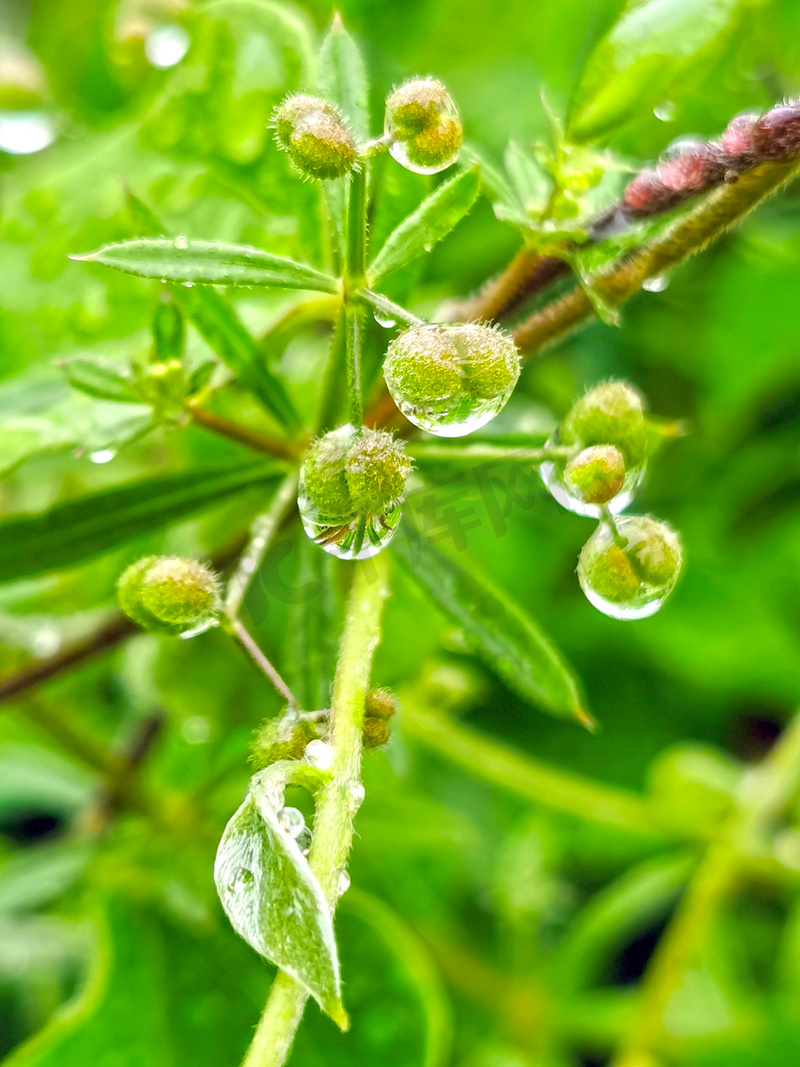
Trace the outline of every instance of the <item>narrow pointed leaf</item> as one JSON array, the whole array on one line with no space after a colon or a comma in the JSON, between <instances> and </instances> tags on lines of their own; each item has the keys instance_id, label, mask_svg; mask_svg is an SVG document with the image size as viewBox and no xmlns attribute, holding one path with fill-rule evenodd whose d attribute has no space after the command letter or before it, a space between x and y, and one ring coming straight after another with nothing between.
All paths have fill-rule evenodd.
<instances>
[{"instance_id":1,"label":"narrow pointed leaf","mask_svg":"<svg viewBox=\"0 0 800 1067\"><path fill-rule=\"evenodd\" d=\"M434 245L448 234L467 214L477 199L480 183L480 172L476 166L442 184L411 214L405 218L389 236L368 269L369 285L374 286L386 275L401 268L424 253L429 252Z\"/></svg>"},{"instance_id":2,"label":"narrow pointed leaf","mask_svg":"<svg viewBox=\"0 0 800 1067\"><path fill-rule=\"evenodd\" d=\"M154 531L247 488L276 481L283 469L276 464L250 465L181 473L141 480L118 487L89 494L39 513L17 516L0 523L0 582L12 581L72 565Z\"/></svg>"},{"instance_id":3,"label":"narrow pointed leaf","mask_svg":"<svg viewBox=\"0 0 800 1067\"><path fill-rule=\"evenodd\" d=\"M137 276L183 283L258 286L288 289L306 289L335 294L340 286L336 280L310 266L251 247L195 240L179 244L168 238L141 238L107 245L87 255L72 257L81 261L100 264Z\"/></svg>"},{"instance_id":4,"label":"narrow pointed leaf","mask_svg":"<svg viewBox=\"0 0 800 1067\"><path fill-rule=\"evenodd\" d=\"M185 316L190 320L209 346L233 372L243 385L253 391L267 410L287 429L296 429L302 422L283 384L270 370L266 364L258 343L243 326L227 298L212 288L203 287L189 288L176 284L171 287L174 299ZM146 237L154 237L165 232L160 221L147 204L128 190L126 197L128 209L137 231Z\"/></svg>"},{"instance_id":5,"label":"narrow pointed leaf","mask_svg":"<svg viewBox=\"0 0 800 1067\"><path fill-rule=\"evenodd\" d=\"M369 137L368 88L366 67L358 47L347 32L338 13L334 17L329 31L322 43L319 56L318 87L320 94L338 105L357 139L364 140Z\"/></svg>"},{"instance_id":6,"label":"narrow pointed leaf","mask_svg":"<svg viewBox=\"0 0 800 1067\"><path fill-rule=\"evenodd\" d=\"M630 0L621 17L591 54L579 82L573 101L567 129L569 139L576 142L593 140L633 116L653 108L686 82L694 69L706 67L700 60L709 58L714 48L723 42L744 5L741 0Z\"/></svg>"},{"instance_id":7,"label":"narrow pointed leaf","mask_svg":"<svg viewBox=\"0 0 800 1067\"><path fill-rule=\"evenodd\" d=\"M293 765L279 763L253 777L247 798L230 820L222 836L215 861L214 877L222 905L234 929L252 948L301 984L317 1001L322 1009L341 1025L347 1025L342 1003L339 964L330 911L319 883L295 840L278 822L286 780L283 769Z\"/></svg>"},{"instance_id":8,"label":"narrow pointed leaf","mask_svg":"<svg viewBox=\"0 0 800 1067\"><path fill-rule=\"evenodd\" d=\"M129 403L142 403L141 397L136 394L131 378L124 374L115 366L99 361L79 357L62 362L62 368L70 385L78 390L96 398Z\"/></svg>"},{"instance_id":9,"label":"narrow pointed leaf","mask_svg":"<svg viewBox=\"0 0 800 1067\"><path fill-rule=\"evenodd\" d=\"M588 728L593 722L584 707L579 682L572 670L531 616L480 572L477 566L463 567L435 547L405 521L402 535L394 540L394 548L411 576L462 629L474 654L499 676L505 684L523 698L557 716L573 718Z\"/></svg>"}]
</instances>

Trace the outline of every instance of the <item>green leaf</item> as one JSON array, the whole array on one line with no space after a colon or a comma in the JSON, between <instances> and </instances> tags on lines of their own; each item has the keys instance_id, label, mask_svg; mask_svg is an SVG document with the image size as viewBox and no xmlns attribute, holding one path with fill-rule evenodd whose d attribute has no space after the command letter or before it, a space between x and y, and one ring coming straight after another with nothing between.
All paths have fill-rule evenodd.
<instances>
[{"instance_id":1,"label":"green leaf","mask_svg":"<svg viewBox=\"0 0 800 1067\"><path fill-rule=\"evenodd\" d=\"M335 574L333 557L319 550L306 536L301 534L298 541L298 564L286 628L285 662L289 676L289 684L302 706L308 709L322 709L329 705L336 658L337 629L335 615Z\"/></svg>"},{"instance_id":2,"label":"green leaf","mask_svg":"<svg viewBox=\"0 0 800 1067\"><path fill-rule=\"evenodd\" d=\"M300 764L283 761L252 777L247 798L230 820L222 836L215 861L214 876L221 903L234 929L253 949L295 979L343 1029L348 1025L342 1004L339 964L330 911L318 881L293 836L284 829L278 819L286 785L293 781L298 770L313 770Z\"/></svg>"},{"instance_id":3,"label":"green leaf","mask_svg":"<svg viewBox=\"0 0 800 1067\"><path fill-rule=\"evenodd\" d=\"M318 87L320 94L338 105L358 140L366 140L369 136L368 85L366 66L357 46L346 30L338 13L334 17L329 31L322 43L319 56Z\"/></svg>"},{"instance_id":4,"label":"green leaf","mask_svg":"<svg viewBox=\"0 0 800 1067\"><path fill-rule=\"evenodd\" d=\"M60 1008L41 1031L16 1049L4 1063L9 1067L138 1067L174 1067L181 1063L235 1064L241 1060L258 1008L256 999L264 995L263 980L232 940L197 923L188 931L144 903L114 899L96 923L95 952L88 978L79 995Z\"/></svg>"},{"instance_id":5,"label":"green leaf","mask_svg":"<svg viewBox=\"0 0 800 1067\"><path fill-rule=\"evenodd\" d=\"M229 301L213 288L188 288L175 284L172 289L173 298L185 316L190 320L209 346L234 373L241 383L253 391L265 407L285 428L296 429L300 424L301 420L283 384L269 369L264 360L259 344L242 325ZM131 192L126 192L126 203L136 230L146 236L152 237L164 233L164 227L149 206ZM193 381L190 392L197 391Z\"/></svg>"},{"instance_id":6,"label":"green leaf","mask_svg":"<svg viewBox=\"0 0 800 1067\"><path fill-rule=\"evenodd\" d=\"M185 339L185 329L183 316L173 301L159 302L154 314L152 328L153 338L155 351L161 360L180 359L183 354Z\"/></svg>"},{"instance_id":7,"label":"green leaf","mask_svg":"<svg viewBox=\"0 0 800 1067\"><path fill-rule=\"evenodd\" d=\"M278 38L301 62L303 82L311 82L316 60L313 26L307 14L287 4L263 0L213 0L202 8L203 17L210 18L221 16L244 16L252 26L260 28L268 39Z\"/></svg>"},{"instance_id":8,"label":"green leaf","mask_svg":"<svg viewBox=\"0 0 800 1067\"><path fill-rule=\"evenodd\" d=\"M141 238L107 245L93 252L71 258L84 262L97 263L137 276L183 283L261 286L289 289L307 289L336 294L340 285L335 279L307 265L251 247L214 242L160 238Z\"/></svg>"},{"instance_id":9,"label":"green leaf","mask_svg":"<svg viewBox=\"0 0 800 1067\"><path fill-rule=\"evenodd\" d=\"M73 387L96 398L129 403L141 403L141 397L136 394L131 378L112 365L104 362L85 358L76 358L65 361L61 364L69 384Z\"/></svg>"},{"instance_id":10,"label":"green leaf","mask_svg":"<svg viewBox=\"0 0 800 1067\"><path fill-rule=\"evenodd\" d=\"M372 288L387 274L404 266L422 254L430 251L432 247L449 233L467 214L477 199L480 183L480 172L478 167L473 167L442 184L411 214L396 227L374 258L368 270L369 283Z\"/></svg>"},{"instance_id":11,"label":"green leaf","mask_svg":"<svg viewBox=\"0 0 800 1067\"><path fill-rule=\"evenodd\" d=\"M583 705L580 684L572 670L531 617L507 595L481 574L476 564L464 568L436 548L405 520L402 535L393 542L394 548L411 576L463 630L468 644L476 656L498 675L511 690L554 715L573 718L591 729L593 721Z\"/></svg>"},{"instance_id":12,"label":"green leaf","mask_svg":"<svg viewBox=\"0 0 800 1067\"><path fill-rule=\"evenodd\" d=\"M86 495L37 514L16 516L0 523L0 582L12 581L66 567L104 552L172 523L244 489L276 480L282 469L275 464L249 465L180 473L146 479Z\"/></svg>"},{"instance_id":13,"label":"green leaf","mask_svg":"<svg viewBox=\"0 0 800 1067\"><path fill-rule=\"evenodd\" d=\"M661 101L723 40L743 6L742 0L631 0L617 23L595 48L586 65L574 96L567 129L568 138L579 143L597 138L636 113L650 110Z\"/></svg>"}]
</instances>

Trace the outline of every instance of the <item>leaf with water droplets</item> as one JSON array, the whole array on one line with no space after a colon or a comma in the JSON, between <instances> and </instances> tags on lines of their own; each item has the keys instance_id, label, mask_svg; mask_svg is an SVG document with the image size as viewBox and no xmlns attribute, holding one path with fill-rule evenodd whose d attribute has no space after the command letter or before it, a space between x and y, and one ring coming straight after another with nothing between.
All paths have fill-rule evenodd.
<instances>
[{"instance_id":1,"label":"leaf with water droplets","mask_svg":"<svg viewBox=\"0 0 800 1067\"><path fill-rule=\"evenodd\" d=\"M403 220L389 236L373 260L368 271L369 282L372 287L387 274L404 266L422 254L430 251L435 244L446 236L467 214L477 198L480 185L480 172L478 167L473 167L441 185L420 204L418 208Z\"/></svg>"},{"instance_id":2,"label":"leaf with water droplets","mask_svg":"<svg viewBox=\"0 0 800 1067\"><path fill-rule=\"evenodd\" d=\"M298 772L307 776L306 785L312 787L322 779L318 770L303 764L282 761L253 777L247 798L231 819L222 835L215 862L215 881L222 905L234 929L252 948L300 983L342 1029L347 1029L347 1017L342 1005L339 963L330 910L319 883L302 852L297 839L279 820L284 789L290 777L296 785Z\"/></svg>"},{"instance_id":3,"label":"leaf with water droplets","mask_svg":"<svg viewBox=\"0 0 800 1067\"><path fill-rule=\"evenodd\" d=\"M90 263L97 263L141 277L182 283L260 286L289 289L305 289L331 293L337 293L339 284L335 279L307 265L251 247L214 242L163 238L141 238L107 245L93 252L71 258Z\"/></svg>"}]
</instances>

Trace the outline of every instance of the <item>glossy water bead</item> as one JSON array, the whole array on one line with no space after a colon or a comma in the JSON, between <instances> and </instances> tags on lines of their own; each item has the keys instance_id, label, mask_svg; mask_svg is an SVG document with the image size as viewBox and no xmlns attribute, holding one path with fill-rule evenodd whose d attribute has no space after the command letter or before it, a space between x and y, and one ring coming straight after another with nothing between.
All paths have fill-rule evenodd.
<instances>
[{"instance_id":1,"label":"glossy water bead","mask_svg":"<svg viewBox=\"0 0 800 1067\"><path fill-rule=\"evenodd\" d=\"M648 516L632 516L616 519L616 537L610 525L602 522L582 550L577 569L580 585L589 602L606 615L621 620L641 619L656 614L676 584L682 566L682 550L677 534L668 524Z\"/></svg>"},{"instance_id":2,"label":"glossy water bead","mask_svg":"<svg viewBox=\"0 0 800 1067\"><path fill-rule=\"evenodd\" d=\"M363 428L359 431L347 423L313 442L301 467L298 506L305 533L326 551L342 559L366 559L376 554L389 543L399 523L406 479L411 467L402 444L387 432Z\"/></svg>"},{"instance_id":3,"label":"glossy water bead","mask_svg":"<svg viewBox=\"0 0 800 1067\"><path fill-rule=\"evenodd\" d=\"M392 92L386 103L385 134L390 139L389 152L404 168L420 174L434 174L448 167L457 161L463 138L462 127L452 100L443 84L432 77L407 81Z\"/></svg>"},{"instance_id":4,"label":"glossy water bead","mask_svg":"<svg viewBox=\"0 0 800 1067\"><path fill-rule=\"evenodd\" d=\"M502 410L512 393L520 373L519 358L514 342L500 330L477 324L423 325L406 330L390 343L384 367L384 377L394 402L409 421L432 434L443 437L459 437L470 433L486 424Z\"/></svg>"},{"instance_id":5,"label":"glossy water bead","mask_svg":"<svg viewBox=\"0 0 800 1067\"><path fill-rule=\"evenodd\" d=\"M621 512L630 504L645 474L648 447L644 401L640 393L626 382L610 381L592 388L574 404L545 447L574 452L544 463L540 467L542 480L554 498L566 509L585 516L599 518L605 505L614 514Z\"/></svg>"}]
</instances>

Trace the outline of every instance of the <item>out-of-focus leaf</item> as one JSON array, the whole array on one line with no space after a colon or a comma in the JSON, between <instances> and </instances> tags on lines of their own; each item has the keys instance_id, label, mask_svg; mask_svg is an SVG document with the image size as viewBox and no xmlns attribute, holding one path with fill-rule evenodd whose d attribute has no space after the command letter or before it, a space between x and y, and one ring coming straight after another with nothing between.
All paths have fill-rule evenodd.
<instances>
[{"instance_id":1,"label":"out-of-focus leaf","mask_svg":"<svg viewBox=\"0 0 800 1067\"><path fill-rule=\"evenodd\" d=\"M93 846L88 842L70 840L51 844L40 844L33 848L22 850L12 856L0 865L0 913L29 911L41 907L62 896L76 881L87 865L93 852Z\"/></svg>"},{"instance_id":2,"label":"out-of-focus leaf","mask_svg":"<svg viewBox=\"0 0 800 1067\"><path fill-rule=\"evenodd\" d=\"M75 813L91 799L96 783L95 777L59 754L40 747L8 743L0 746L0 814L5 815L28 810L48 810L66 817Z\"/></svg>"},{"instance_id":3,"label":"out-of-focus leaf","mask_svg":"<svg viewBox=\"0 0 800 1067\"><path fill-rule=\"evenodd\" d=\"M220 468L145 479L87 495L37 514L16 516L0 524L0 582L11 581L68 566L114 548L134 538L165 526L244 489L274 481L280 476L281 468L273 463Z\"/></svg>"},{"instance_id":4,"label":"out-of-focus leaf","mask_svg":"<svg viewBox=\"0 0 800 1067\"><path fill-rule=\"evenodd\" d=\"M300 536L298 542L298 559L296 583L287 625L285 661L289 675L290 686L303 707L310 709L321 709L329 706L335 664L337 632L334 615L335 603L335 582L332 556L322 552L305 536Z\"/></svg>"},{"instance_id":5,"label":"out-of-focus leaf","mask_svg":"<svg viewBox=\"0 0 800 1067\"><path fill-rule=\"evenodd\" d=\"M394 541L395 550L410 574L463 630L469 646L510 688L526 699L555 715L575 719L585 726L592 726L592 720L584 706L579 683L571 668L529 615L483 575L474 564L468 570L440 551L406 521L401 536Z\"/></svg>"},{"instance_id":6,"label":"out-of-focus leaf","mask_svg":"<svg viewBox=\"0 0 800 1067\"><path fill-rule=\"evenodd\" d=\"M202 13L205 18L224 16L241 16L263 31L266 37L279 40L301 61L303 81L311 82L316 62L313 26L306 13L291 5L270 0L213 0L202 7Z\"/></svg>"},{"instance_id":7,"label":"out-of-focus leaf","mask_svg":"<svg viewBox=\"0 0 800 1067\"><path fill-rule=\"evenodd\" d=\"M280 761L252 778L247 798L231 819L222 836L215 861L214 876L220 899L233 928L252 948L300 983L341 1027L348 1025L342 1004L338 956L329 908L319 883L294 837L279 821L285 787L294 777L301 764Z\"/></svg>"},{"instance_id":8,"label":"out-of-focus leaf","mask_svg":"<svg viewBox=\"0 0 800 1067\"><path fill-rule=\"evenodd\" d=\"M670 94L693 66L704 59L723 40L743 6L742 0L630 0L619 20L590 56L575 93L567 127L567 135L572 141L583 142L599 137L637 112L651 108Z\"/></svg>"},{"instance_id":9,"label":"out-of-focus leaf","mask_svg":"<svg viewBox=\"0 0 800 1067\"><path fill-rule=\"evenodd\" d=\"M180 359L183 354L185 338L185 330L183 316L173 301L159 302L154 314L152 331L155 351L161 360Z\"/></svg>"},{"instance_id":10,"label":"out-of-focus leaf","mask_svg":"<svg viewBox=\"0 0 800 1067\"><path fill-rule=\"evenodd\" d=\"M434 245L448 234L467 214L477 199L480 183L480 175L478 167L473 167L439 186L427 199L392 232L373 260L368 270L369 284L375 286L383 276L404 266L417 257L431 250Z\"/></svg>"},{"instance_id":11,"label":"out-of-focus leaf","mask_svg":"<svg viewBox=\"0 0 800 1067\"><path fill-rule=\"evenodd\" d=\"M189 289L182 285L173 285L173 296L177 304L211 348L233 372L242 383L253 390L266 408L287 428L297 428L300 419L282 383L266 365L258 343L243 326L228 300L214 289L202 287ZM146 203L129 191L126 197L128 209L138 231L150 238L165 232L161 222Z\"/></svg>"},{"instance_id":12,"label":"out-of-focus leaf","mask_svg":"<svg viewBox=\"0 0 800 1067\"><path fill-rule=\"evenodd\" d=\"M64 361L63 369L70 385L81 391L97 398L115 401L141 403L141 397L137 396L132 386L132 380L116 367L107 363L80 357Z\"/></svg>"},{"instance_id":13,"label":"out-of-focus leaf","mask_svg":"<svg viewBox=\"0 0 800 1067\"><path fill-rule=\"evenodd\" d=\"M99 923L93 964L81 994L61 1008L41 1031L18 1048L6 1061L9 1067L139 1067L173 1067L185 1063L235 1064L242 1058L265 986L232 941L202 929L185 930L146 906L115 899Z\"/></svg>"},{"instance_id":14,"label":"out-of-focus leaf","mask_svg":"<svg viewBox=\"0 0 800 1067\"><path fill-rule=\"evenodd\" d=\"M97 263L141 277L191 284L210 284L260 286L290 289L308 289L331 293L338 292L339 282L308 265L250 247L215 242L161 238L142 238L107 245L93 252L71 258L84 262Z\"/></svg>"},{"instance_id":15,"label":"out-of-focus leaf","mask_svg":"<svg viewBox=\"0 0 800 1067\"><path fill-rule=\"evenodd\" d=\"M358 47L345 29L340 16L336 14L320 49L318 76L318 88L321 95L337 104L350 125L357 138L364 141L369 135L368 85L366 68Z\"/></svg>"}]
</instances>

